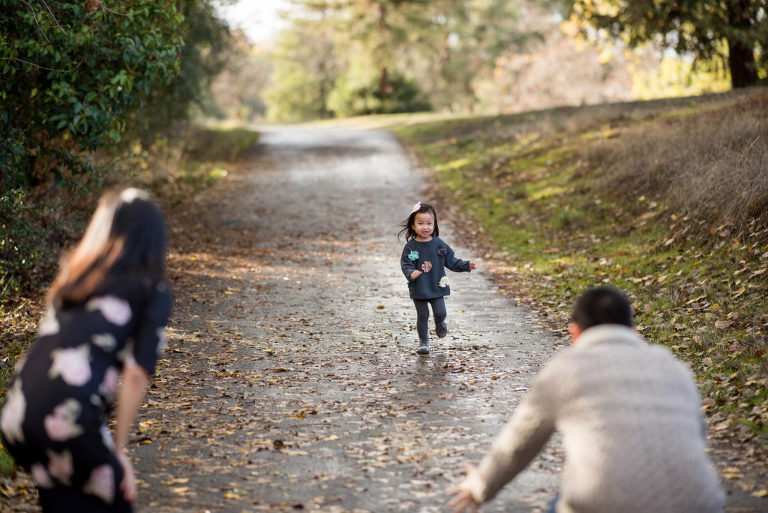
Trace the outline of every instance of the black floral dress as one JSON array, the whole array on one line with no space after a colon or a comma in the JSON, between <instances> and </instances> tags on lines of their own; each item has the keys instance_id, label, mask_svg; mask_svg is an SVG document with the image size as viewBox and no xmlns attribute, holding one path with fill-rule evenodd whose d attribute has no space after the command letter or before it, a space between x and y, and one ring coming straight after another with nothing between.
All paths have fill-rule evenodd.
<instances>
[{"instance_id":1,"label":"black floral dress","mask_svg":"<svg viewBox=\"0 0 768 513\"><path fill-rule=\"evenodd\" d=\"M123 476L122 468L115 456L113 440L107 425L108 414L115 400L119 379L124 363L132 360L152 374L165 341L165 327L171 308L171 293L166 284L132 284L127 280L102 289L84 303L49 310L40 325L37 340L29 352L19 363L0 416L0 432L4 445L19 465L31 472L39 491L44 510L74 511L74 499L84 506L77 511L130 511L130 506L123 500L119 485Z\"/></svg>"}]
</instances>

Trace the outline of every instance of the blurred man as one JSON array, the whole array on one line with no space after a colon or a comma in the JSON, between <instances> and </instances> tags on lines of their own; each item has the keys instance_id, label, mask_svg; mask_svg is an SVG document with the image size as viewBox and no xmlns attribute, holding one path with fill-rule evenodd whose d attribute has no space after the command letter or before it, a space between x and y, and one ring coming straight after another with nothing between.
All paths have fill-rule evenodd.
<instances>
[{"instance_id":1,"label":"blurred man","mask_svg":"<svg viewBox=\"0 0 768 513\"><path fill-rule=\"evenodd\" d=\"M560 492L553 502L550 511L560 513L719 513L723 511L724 497L714 468L706 452L706 427L694 378L691 372L664 347L648 345L632 327L631 307L627 298L614 288L601 287L588 290L576 302L570 327L572 345L554 357L536 378L530 390L477 468L467 464L467 477L447 492L455 497L448 504L458 513L467 508L476 511L519 473L543 447L554 430L561 432L565 456Z\"/></svg>"}]
</instances>

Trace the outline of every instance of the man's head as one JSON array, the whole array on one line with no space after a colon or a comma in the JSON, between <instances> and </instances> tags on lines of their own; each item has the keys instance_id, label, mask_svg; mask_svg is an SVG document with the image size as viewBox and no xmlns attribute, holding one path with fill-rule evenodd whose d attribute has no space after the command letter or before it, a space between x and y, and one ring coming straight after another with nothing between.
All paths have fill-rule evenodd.
<instances>
[{"instance_id":1,"label":"man's head","mask_svg":"<svg viewBox=\"0 0 768 513\"><path fill-rule=\"evenodd\" d=\"M580 296L575 303L570 331L572 339L575 341L582 332L591 327L603 324L618 324L633 327L632 312L629 300L623 293L612 287L601 286L589 289Z\"/></svg>"}]
</instances>

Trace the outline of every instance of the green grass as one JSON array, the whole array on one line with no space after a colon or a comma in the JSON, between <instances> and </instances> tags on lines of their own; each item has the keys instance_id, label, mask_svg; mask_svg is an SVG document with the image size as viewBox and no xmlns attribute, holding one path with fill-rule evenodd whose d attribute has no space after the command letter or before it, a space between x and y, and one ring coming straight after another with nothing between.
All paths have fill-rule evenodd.
<instances>
[{"instance_id":1,"label":"green grass","mask_svg":"<svg viewBox=\"0 0 768 513\"><path fill-rule=\"evenodd\" d=\"M504 269L517 293L525 295L546 314L556 329L565 328L574 298L589 285L610 284L627 292L633 301L637 328L651 341L665 345L693 366L706 407L715 419L728 420L732 433L758 446L768 448L768 414L766 386L768 371L768 314L765 310L768 298L768 228L765 217L748 220L736 228L689 217L666 202L665 191L620 192L601 159L590 159L590 146L608 140L619 147L634 144L634 131L653 134L659 124L674 118L685 126L689 117L739 105L739 100L727 95L719 104L714 97L700 103L687 99L646 109L633 103L632 108L641 114L614 109L577 109L494 118L463 119L393 127L394 131L430 170L442 200L455 205L481 229L493 259Z\"/></svg>"}]
</instances>

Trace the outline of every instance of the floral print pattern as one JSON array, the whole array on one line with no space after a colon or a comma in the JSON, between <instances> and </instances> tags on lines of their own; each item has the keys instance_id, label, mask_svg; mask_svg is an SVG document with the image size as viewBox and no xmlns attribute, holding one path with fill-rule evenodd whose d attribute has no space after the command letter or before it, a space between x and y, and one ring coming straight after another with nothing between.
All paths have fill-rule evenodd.
<instances>
[{"instance_id":1,"label":"floral print pattern","mask_svg":"<svg viewBox=\"0 0 768 513\"><path fill-rule=\"evenodd\" d=\"M70 484L70 480L74 472L74 470L71 451L66 450L60 454L50 450L46 450L49 460L48 470L49 474L63 484Z\"/></svg>"},{"instance_id":2,"label":"floral print pattern","mask_svg":"<svg viewBox=\"0 0 768 513\"><path fill-rule=\"evenodd\" d=\"M118 326L125 326L131 319L132 314L130 306L128 302L120 298L113 296L102 296L91 299L86 305L86 310L92 311L99 310L106 320Z\"/></svg>"},{"instance_id":3,"label":"floral print pattern","mask_svg":"<svg viewBox=\"0 0 768 513\"><path fill-rule=\"evenodd\" d=\"M58 321L55 315L55 310L51 308L48 308L38 328L38 336L41 337L46 336L53 335L59 332L60 326Z\"/></svg>"},{"instance_id":4,"label":"floral print pattern","mask_svg":"<svg viewBox=\"0 0 768 513\"><path fill-rule=\"evenodd\" d=\"M436 248L436 253L440 256L446 256L448 252L448 248L445 245L441 244Z\"/></svg>"},{"instance_id":5,"label":"floral print pattern","mask_svg":"<svg viewBox=\"0 0 768 513\"><path fill-rule=\"evenodd\" d=\"M440 280L438 285L443 288L447 287L449 285L449 281L447 277L448 276L442 276Z\"/></svg>"},{"instance_id":6,"label":"floral print pattern","mask_svg":"<svg viewBox=\"0 0 768 513\"><path fill-rule=\"evenodd\" d=\"M94 495L100 498L106 503L111 504L114 502L115 488L115 476L114 469L108 463L94 468L88 481L85 485L83 491L87 494Z\"/></svg>"},{"instance_id":7,"label":"floral print pattern","mask_svg":"<svg viewBox=\"0 0 768 513\"><path fill-rule=\"evenodd\" d=\"M83 428L76 424L76 420L80 414L82 408L80 403L75 399L69 399L54 408L52 414L45 416L44 421L45 430L50 439L54 441L65 441L75 437L83 433Z\"/></svg>"},{"instance_id":8,"label":"floral print pattern","mask_svg":"<svg viewBox=\"0 0 768 513\"><path fill-rule=\"evenodd\" d=\"M134 362L151 374L156 366L158 350L164 342L164 328L170 312L171 294L167 286L152 287L127 281L115 286L113 291L95 296L83 304L48 309L38 328L38 340L17 367L0 414L0 437L4 446L20 466L31 472L37 486L55 494L60 486L77 487L77 491L95 496L113 505L119 492L116 479L122 472L114 455L114 442L107 424L107 414L118 393L121 370L125 362Z\"/></svg>"},{"instance_id":9,"label":"floral print pattern","mask_svg":"<svg viewBox=\"0 0 768 513\"><path fill-rule=\"evenodd\" d=\"M110 333L101 333L99 334L94 334L91 338L92 343L102 349L106 351L113 351L117 346L117 341L115 337Z\"/></svg>"},{"instance_id":10,"label":"floral print pattern","mask_svg":"<svg viewBox=\"0 0 768 513\"><path fill-rule=\"evenodd\" d=\"M53 363L48 373L49 378L53 379L60 376L65 383L72 386L84 386L91 378L92 373L89 361L90 350L88 345L84 344L75 348L56 349L51 352Z\"/></svg>"},{"instance_id":11,"label":"floral print pattern","mask_svg":"<svg viewBox=\"0 0 768 513\"><path fill-rule=\"evenodd\" d=\"M50 488L54 485L45 467L42 463L36 463L32 465L30 470L34 481L36 485L41 488Z\"/></svg>"},{"instance_id":12,"label":"floral print pattern","mask_svg":"<svg viewBox=\"0 0 768 513\"><path fill-rule=\"evenodd\" d=\"M419 257L419 252L415 250L413 250L408 254L407 258L411 261L414 261L418 259Z\"/></svg>"},{"instance_id":13,"label":"floral print pattern","mask_svg":"<svg viewBox=\"0 0 768 513\"><path fill-rule=\"evenodd\" d=\"M5 405L0 416L0 425L6 440L12 443L17 442L24 442L24 435L22 429L22 424L26 410L26 400L21 390L22 382L19 378L7 393Z\"/></svg>"}]
</instances>

